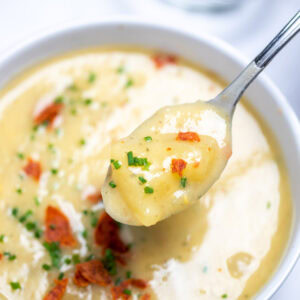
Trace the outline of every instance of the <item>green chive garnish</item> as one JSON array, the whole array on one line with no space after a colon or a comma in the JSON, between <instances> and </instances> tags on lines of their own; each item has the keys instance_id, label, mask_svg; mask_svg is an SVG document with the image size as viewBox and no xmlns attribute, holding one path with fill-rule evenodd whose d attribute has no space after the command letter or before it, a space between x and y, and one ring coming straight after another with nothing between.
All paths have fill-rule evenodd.
<instances>
[{"instance_id":1,"label":"green chive garnish","mask_svg":"<svg viewBox=\"0 0 300 300\"><path fill-rule=\"evenodd\" d=\"M144 188L144 192L147 194L152 194L154 191L155 190L151 187L147 186Z\"/></svg>"},{"instance_id":2,"label":"green chive garnish","mask_svg":"<svg viewBox=\"0 0 300 300\"><path fill-rule=\"evenodd\" d=\"M111 182L110 180L109 185L111 188L115 188L117 186L112 180Z\"/></svg>"},{"instance_id":3,"label":"green chive garnish","mask_svg":"<svg viewBox=\"0 0 300 300\"><path fill-rule=\"evenodd\" d=\"M14 290L21 289L21 286L19 282L10 282L10 285L13 291Z\"/></svg>"},{"instance_id":4,"label":"green chive garnish","mask_svg":"<svg viewBox=\"0 0 300 300\"><path fill-rule=\"evenodd\" d=\"M125 88L129 88L129 87L133 86L134 83L132 79L130 78L129 78L126 83L125 86Z\"/></svg>"},{"instance_id":5,"label":"green chive garnish","mask_svg":"<svg viewBox=\"0 0 300 300\"><path fill-rule=\"evenodd\" d=\"M120 161L112 159L111 158L111 162L115 168L116 169L117 169L121 168L121 164Z\"/></svg>"},{"instance_id":6,"label":"green chive garnish","mask_svg":"<svg viewBox=\"0 0 300 300\"><path fill-rule=\"evenodd\" d=\"M96 79L96 74L92 72L91 72L88 77L88 81L89 83L93 83Z\"/></svg>"},{"instance_id":7,"label":"green chive garnish","mask_svg":"<svg viewBox=\"0 0 300 300\"><path fill-rule=\"evenodd\" d=\"M143 140L148 141L152 141L152 137L151 136L147 136L143 138L145 139Z\"/></svg>"},{"instance_id":8,"label":"green chive garnish","mask_svg":"<svg viewBox=\"0 0 300 300\"><path fill-rule=\"evenodd\" d=\"M147 181L144 177L140 176L138 178L141 183L143 184L147 182Z\"/></svg>"},{"instance_id":9,"label":"green chive garnish","mask_svg":"<svg viewBox=\"0 0 300 300\"><path fill-rule=\"evenodd\" d=\"M51 268L51 266L47 264L43 264L42 267L44 270L49 271Z\"/></svg>"},{"instance_id":10,"label":"green chive garnish","mask_svg":"<svg viewBox=\"0 0 300 300\"><path fill-rule=\"evenodd\" d=\"M84 104L88 106L88 105L92 104L92 99L88 98L90 99L86 99L84 100Z\"/></svg>"},{"instance_id":11,"label":"green chive garnish","mask_svg":"<svg viewBox=\"0 0 300 300\"><path fill-rule=\"evenodd\" d=\"M187 179L186 177L182 177L180 180L180 184L184 189L186 187Z\"/></svg>"}]
</instances>

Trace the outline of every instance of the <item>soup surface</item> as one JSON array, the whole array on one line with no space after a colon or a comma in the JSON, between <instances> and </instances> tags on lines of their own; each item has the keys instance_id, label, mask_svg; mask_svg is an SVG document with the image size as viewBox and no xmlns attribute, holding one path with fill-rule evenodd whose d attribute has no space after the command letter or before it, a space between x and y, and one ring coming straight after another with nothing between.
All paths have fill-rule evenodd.
<instances>
[{"instance_id":1,"label":"soup surface","mask_svg":"<svg viewBox=\"0 0 300 300\"><path fill-rule=\"evenodd\" d=\"M63 295L63 299L111 299L121 295L125 299L233 299L250 299L270 277L281 257L289 235L292 212L288 186L280 157L266 130L262 128L256 116L242 104L238 104L233 123L233 154L222 176L204 196L192 207L151 227L137 227L118 224L104 213L100 193L110 162L110 143L128 135L142 122L162 106L213 98L224 87L214 76L170 56L134 50L99 50L76 53L50 61L29 71L13 82L0 96L0 299L43 299L49 293Z\"/></svg>"}]
</instances>

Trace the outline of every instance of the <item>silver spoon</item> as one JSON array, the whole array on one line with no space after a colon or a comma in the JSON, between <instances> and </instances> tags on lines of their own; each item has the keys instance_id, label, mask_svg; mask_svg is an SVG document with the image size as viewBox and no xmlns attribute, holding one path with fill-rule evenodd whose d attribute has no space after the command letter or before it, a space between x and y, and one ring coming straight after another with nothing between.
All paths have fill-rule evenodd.
<instances>
[{"instance_id":1,"label":"silver spoon","mask_svg":"<svg viewBox=\"0 0 300 300\"><path fill-rule=\"evenodd\" d=\"M252 62L250 62L244 70L233 80L231 84L227 87L218 95L213 99L208 102L224 110L232 118L236 105L242 96L244 92L254 79L258 76L281 49L300 31L300 10L296 14L270 42L255 58Z\"/></svg>"},{"instance_id":2,"label":"silver spoon","mask_svg":"<svg viewBox=\"0 0 300 300\"><path fill-rule=\"evenodd\" d=\"M267 46L241 73L234 81L215 98L207 102L198 101L194 103L165 107L156 112L153 116L144 122L126 138L112 144L112 163L117 159L118 165L113 168L110 165L102 192L105 209L112 217L120 222L132 225L141 225L150 226L186 208L191 205L204 194L219 177L224 169L231 154L231 122L236 105L245 90L271 60L300 30L300 12L298 12ZM196 133L183 128L189 128L201 127L201 144L196 146L175 142L175 136L167 138L164 133L174 134L174 132L163 129L163 124L172 124L178 133L185 135L183 140L192 134L199 143L200 138ZM186 168L187 162L182 159L189 146L193 148L192 154L201 157L201 168L206 175L200 180L198 176L201 172L195 166L189 174L189 178L183 176L182 170ZM226 132L222 140L223 144L217 155L217 148L206 138L214 132L221 133ZM161 149L167 149L173 141L176 151L172 155ZM146 146L144 140L148 134L152 135L150 144ZM203 114L201 118L199 112L200 107L205 109L209 114ZM175 125L178 117L182 116L178 124L184 130L179 130ZM142 174L147 175L147 180L142 176L142 184L148 185L140 185L138 179ZM161 173L161 167L166 161L168 165ZM190 181L187 187L185 182L191 178L198 178ZM149 161L150 163L143 169L144 164ZM205 159L210 166L206 167ZM194 127L190 124L198 122ZM184 122L190 126L184 127ZM180 178L180 186L179 184L177 174ZM164 178L165 174L172 175ZM143 174L142 170L148 172ZM138 172L135 167L139 167ZM145 153L148 158L144 157Z\"/></svg>"}]
</instances>

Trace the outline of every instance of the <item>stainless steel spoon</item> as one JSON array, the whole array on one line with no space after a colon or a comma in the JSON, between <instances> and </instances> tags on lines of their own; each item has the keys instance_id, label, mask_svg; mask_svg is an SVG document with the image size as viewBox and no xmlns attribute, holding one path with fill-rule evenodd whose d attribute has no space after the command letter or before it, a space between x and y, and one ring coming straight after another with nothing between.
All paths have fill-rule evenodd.
<instances>
[{"instance_id":1,"label":"stainless steel spoon","mask_svg":"<svg viewBox=\"0 0 300 300\"><path fill-rule=\"evenodd\" d=\"M220 108L225 111L228 115L232 117L237 103L240 99L247 88L252 82L264 69L280 50L300 31L300 10L296 14L283 28L271 41L239 75L232 81L232 83L213 99L208 102Z\"/></svg>"},{"instance_id":2,"label":"stainless steel spoon","mask_svg":"<svg viewBox=\"0 0 300 300\"><path fill-rule=\"evenodd\" d=\"M231 154L231 122L236 105L243 93L249 85L288 41L300 31L300 11L291 20L267 46L241 73L233 82L216 97L208 102L198 101L194 103L165 107L156 112L153 116L144 122L126 138L112 144L111 150L113 161L118 160L118 166L110 167L102 191L103 199L106 211L115 219L120 222L132 225L139 225L150 226L186 208L191 205L204 194L219 177L224 169ZM197 128L201 128L201 146L195 143L189 146L194 148L191 153L201 158L200 168L194 167L182 184L182 170L186 168L187 163L184 159L189 148L186 144L178 144L176 134L193 135L200 141L198 134L185 128ZM221 133L223 146L219 148L212 143L206 138L213 133ZM143 184L147 182L146 187L140 185L137 176L143 174L142 170L147 170L147 180L143 177ZM177 149L173 155L161 150L169 147L172 142L172 148ZM175 131L163 129L164 124L171 125L177 129ZM152 143L145 146L144 139L149 133ZM141 169L148 160L150 162L146 169ZM166 177L170 179L164 190ZM173 138L166 137L165 133L171 134ZM201 180L198 174L205 174ZM164 166L165 161L169 166ZM152 168L148 168L152 162ZM180 183L176 180L180 177ZM185 186L188 179L189 184ZM136 172L136 167L140 168Z\"/></svg>"}]
</instances>

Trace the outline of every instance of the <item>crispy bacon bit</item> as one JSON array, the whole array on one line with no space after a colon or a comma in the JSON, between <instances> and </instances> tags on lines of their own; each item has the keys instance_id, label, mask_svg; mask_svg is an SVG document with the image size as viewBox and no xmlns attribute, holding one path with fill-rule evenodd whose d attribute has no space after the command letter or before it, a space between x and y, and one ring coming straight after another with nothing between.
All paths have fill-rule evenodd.
<instances>
[{"instance_id":1,"label":"crispy bacon bit","mask_svg":"<svg viewBox=\"0 0 300 300\"><path fill-rule=\"evenodd\" d=\"M47 122L47 127L52 126L55 119L59 114L61 111L63 107L63 104L61 103L52 103L47 106L35 117L34 121L36 125L39 125L43 123Z\"/></svg>"},{"instance_id":2,"label":"crispy bacon bit","mask_svg":"<svg viewBox=\"0 0 300 300\"><path fill-rule=\"evenodd\" d=\"M100 202L102 202L103 199L102 196L101 192L96 192L96 193L88 195L87 198L91 203L96 204Z\"/></svg>"},{"instance_id":3,"label":"crispy bacon bit","mask_svg":"<svg viewBox=\"0 0 300 300\"><path fill-rule=\"evenodd\" d=\"M68 279L66 278L65 278L61 280L55 280L55 282L56 286L49 291L47 295L42 299L45 300L61 300L63 297L68 283Z\"/></svg>"},{"instance_id":4,"label":"crispy bacon bit","mask_svg":"<svg viewBox=\"0 0 300 300\"><path fill-rule=\"evenodd\" d=\"M62 245L65 246L69 246L71 247L76 245L76 241L73 236L70 224L68 218L58 209L52 206L48 206L46 211L45 224L46 222L45 240L48 242L59 242L61 246Z\"/></svg>"},{"instance_id":5,"label":"crispy bacon bit","mask_svg":"<svg viewBox=\"0 0 300 300\"><path fill-rule=\"evenodd\" d=\"M171 167L172 171L172 173L178 173L181 178L182 174L182 173L185 168L186 168L187 163L182 159L172 159Z\"/></svg>"},{"instance_id":6,"label":"crispy bacon bit","mask_svg":"<svg viewBox=\"0 0 300 300\"><path fill-rule=\"evenodd\" d=\"M3 256L4 255L0 253L0 262L2 260Z\"/></svg>"},{"instance_id":7,"label":"crispy bacon bit","mask_svg":"<svg viewBox=\"0 0 300 300\"><path fill-rule=\"evenodd\" d=\"M142 279L139 279L131 278L129 279L125 281L124 280L124 284L130 285L137 288L142 289L144 289L148 287L148 285L147 281L146 281Z\"/></svg>"},{"instance_id":8,"label":"crispy bacon bit","mask_svg":"<svg viewBox=\"0 0 300 300\"><path fill-rule=\"evenodd\" d=\"M200 142L200 138L198 134L195 132L179 132L176 138L176 140L187 141L191 141Z\"/></svg>"},{"instance_id":9,"label":"crispy bacon bit","mask_svg":"<svg viewBox=\"0 0 300 300\"><path fill-rule=\"evenodd\" d=\"M96 260L90 260L90 261L82 263L76 265L76 269L74 277L74 282L77 286L81 287L85 287L91 283L96 284L100 286L108 286L111 282L111 280L109 274L101 262L102 261Z\"/></svg>"},{"instance_id":10,"label":"crispy bacon bit","mask_svg":"<svg viewBox=\"0 0 300 300\"><path fill-rule=\"evenodd\" d=\"M114 251L120 253L124 253L128 251L128 248L123 242L120 238L119 233L119 227L116 221L111 218L105 211L100 217L97 224L94 235L95 243L98 245L103 247L103 252L105 252L105 250L109 248Z\"/></svg>"},{"instance_id":11,"label":"crispy bacon bit","mask_svg":"<svg viewBox=\"0 0 300 300\"><path fill-rule=\"evenodd\" d=\"M41 174L42 170L40 162L34 160L30 158L28 158L28 162L27 163L24 167L23 169L25 173L29 176L31 176L34 180L39 181Z\"/></svg>"},{"instance_id":12,"label":"crispy bacon bit","mask_svg":"<svg viewBox=\"0 0 300 300\"><path fill-rule=\"evenodd\" d=\"M153 57L152 58L153 61L157 69L159 69L163 67L168 64L176 64L177 62L177 57L173 55L167 54L158 54Z\"/></svg>"},{"instance_id":13,"label":"crispy bacon bit","mask_svg":"<svg viewBox=\"0 0 300 300\"><path fill-rule=\"evenodd\" d=\"M141 300L150 300L151 298L150 294L147 293L143 295L142 296L140 299Z\"/></svg>"},{"instance_id":14,"label":"crispy bacon bit","mask_svg":"<svg viewBox=\"0 0 300 300\"><path fill-rule=\"evenodd\" d=\"M126 300L130 299L131 296L127 294L126 294L123 292L125 288L122 284L119 286L115 286L111 287L112 300Z\"/></svg>"}]
</instances>

